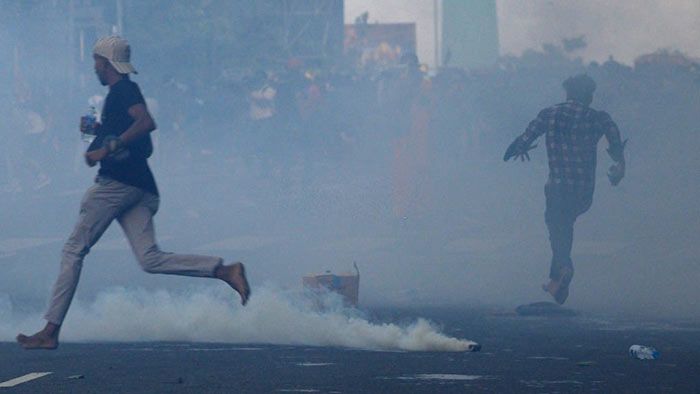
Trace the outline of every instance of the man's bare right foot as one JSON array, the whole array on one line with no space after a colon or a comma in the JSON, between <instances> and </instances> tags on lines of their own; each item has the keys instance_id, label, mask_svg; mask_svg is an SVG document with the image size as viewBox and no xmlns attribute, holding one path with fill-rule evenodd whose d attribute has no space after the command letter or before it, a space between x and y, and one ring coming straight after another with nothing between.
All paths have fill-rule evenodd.
<instances>
[{"instance_id":1,"label":"man's bare right foot","mask_svg":"<svg viewBox=\"0 0 700 394\"><path fill-rule=\"evenodd\" d=\"M44 328L44 329L30 336L22 334L18 334L16 338L17 341L20 346L27 350L38 350L36 349L52 350L58 348L58 337L59 327L50 323Z\"/></svg>"},{"instance_id":2,"label":"man's bare right foot","mask_svg":"<svg viewBox=\"0 0 700 394\"><path fill-rule=\"evenodd\" d=\"M241 304L246 305L251 293L245 272L245 269L242 263L238 262L228 266L220 265L216 272L215 276L229 284L232 288L238 292L241 298Z\"/></svg>"}]
</instances>

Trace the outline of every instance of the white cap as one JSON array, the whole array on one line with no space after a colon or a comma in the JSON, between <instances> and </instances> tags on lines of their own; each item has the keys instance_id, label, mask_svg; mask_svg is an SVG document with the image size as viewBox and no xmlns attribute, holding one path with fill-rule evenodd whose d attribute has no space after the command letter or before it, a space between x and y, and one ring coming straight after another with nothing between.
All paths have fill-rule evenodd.
<instances>
[{"instance_id":1,"label":"white cap","mask_svg":"<svg viewBox=\"0 0 700 394\"><path fill-rule=\"evenodd\" d=\"M93 53L100 56L105 57L116 70L118 72L122 74L137 73L137 72L131 64L130 61L130 46L128 42L119 36L109 36L101 38L97 41L93 49Z\"/></svg>"}]
</instances>

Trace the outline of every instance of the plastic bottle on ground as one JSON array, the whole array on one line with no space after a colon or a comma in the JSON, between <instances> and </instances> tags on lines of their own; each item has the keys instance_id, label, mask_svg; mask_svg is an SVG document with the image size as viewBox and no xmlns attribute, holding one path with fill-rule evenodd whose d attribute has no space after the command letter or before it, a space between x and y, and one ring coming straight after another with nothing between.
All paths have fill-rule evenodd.
<instances>
[{"instance_id":1,"label":"plastic bottle on ground","mask_svg":"<svg viewBox=\"0 0 700 394\"><path fill-rule=\"evenodd\" d=\"M654 348L641 345L633 345L629 348L629 352L632 357L643 360L648 359L655 359L659 358L659 352Z\"/></svg>"}]
</instances>

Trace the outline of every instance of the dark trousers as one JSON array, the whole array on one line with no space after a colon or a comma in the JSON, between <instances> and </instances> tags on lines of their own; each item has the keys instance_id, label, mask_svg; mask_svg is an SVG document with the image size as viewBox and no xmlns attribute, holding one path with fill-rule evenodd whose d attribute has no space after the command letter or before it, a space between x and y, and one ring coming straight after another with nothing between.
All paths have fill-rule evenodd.
<instances>
[{"instance_id":1,"label":"dark trousers","mask_svg":"<svg viewBox=\"0 0 700 394\"><path fill-rule=\"evenodd\" d=\"M552 258L550 270L550 279L558 279L562 268L571 268L573 271L573 266L571 258L574 224L578 216L586 212L590 207L592 203L593 190L568 190L546 185L545 190L546 201L545 220L547 225L552 253Z\"/></svg>"}]
</instances>

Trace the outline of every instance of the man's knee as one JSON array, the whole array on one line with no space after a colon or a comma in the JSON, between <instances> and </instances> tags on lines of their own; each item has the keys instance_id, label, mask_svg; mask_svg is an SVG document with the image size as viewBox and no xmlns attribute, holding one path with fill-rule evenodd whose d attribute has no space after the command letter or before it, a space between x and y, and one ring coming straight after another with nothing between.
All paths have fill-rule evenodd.
<instances>
[{"instance_id":1,"label":"man's knee","mask_svg":"<svg viewBox=\"0 0 700 394\"><path fill-rule=\"evenodd\" d=\"M81 243L71 239L69 239L64 245L62 252L63 261L82 261L89 251L89 247Z\"/></svg>"},{"instance_id":2,"label":"man's knee","mask_svg":"<svg viewBox=\"0 0 700 394\"><path fill-rule=\"evenodd\" d=\"M140 264L143 270L148 273L160 273L162 264L162 257L163 253L159 250L154 248L147 251L139 255L138 258Z\"/></svg>"}]
</instances>

